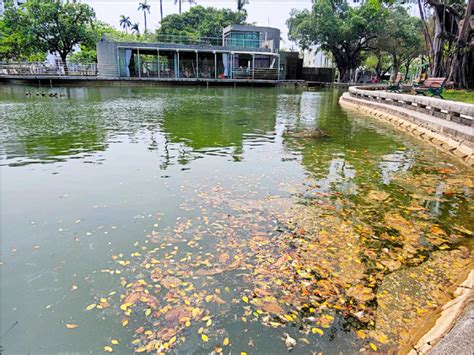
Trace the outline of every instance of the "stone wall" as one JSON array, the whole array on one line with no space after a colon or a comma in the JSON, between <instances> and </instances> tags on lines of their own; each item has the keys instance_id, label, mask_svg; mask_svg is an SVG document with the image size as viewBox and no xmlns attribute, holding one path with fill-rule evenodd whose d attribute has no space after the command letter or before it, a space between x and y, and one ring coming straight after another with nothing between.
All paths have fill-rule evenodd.
<instances>
[{"instance_id":1,"label":"stone wall","mask_svg":"<svg viewBox=\"0 0 474 355\"><path fill-rule=\"evenodd\" d=\"M471 121L465 121L469 124L464 125L460 124L441 124L444 122L438 118L429 120L430 116L415 109L411 110L386 100L382 103L359 94L360 95L351 95L354 90L351 86L349 93L345 93L341 96L340 101L341 106L347 109L367 114L388 123L401 130L447 153L469 167L474 167L474 129L471 125ZM445 101L445 109L453 110L453 101ZM462 112L469 113L471 109L474 113L474 105L467 105L472 107L462 107L467 110ZM425 97L416 97L416 100L421 99L426 103L433 99ZM408 96L412 96L404 100L413 99L414 95L391 94L391 95ZM469 116L464 114L460 117L470 120ZM377 94L387 94L389 93L377 91ZM433 105L439 105L439 103L430 103ZM361 91L371 91L369 90L358 90ZM396 97L397 100L402 98Z\"/></svg>"}]
</instances>

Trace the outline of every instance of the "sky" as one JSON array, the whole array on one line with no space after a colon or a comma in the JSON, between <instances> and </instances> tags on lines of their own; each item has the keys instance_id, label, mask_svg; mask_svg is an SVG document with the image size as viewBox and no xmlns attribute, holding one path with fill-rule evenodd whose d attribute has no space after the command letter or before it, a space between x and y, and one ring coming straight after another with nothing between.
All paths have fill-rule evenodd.
<instances>
[{"instance_id":1,"label":"sky","mask_svg":"<svg viewBox=\"0 0 474 355\"><path fill-rule=\"evenodd\" d=\"M289 17L291 9L295 8L301 10L306 8L311 9L311 0L294 0L290 1L278 0L274 1L256 0L249 0L249 4L245 6L248 16L246 21L261 26L267 26L279 28L281 31L281 36L282 40L281 47L288 49L295 45L288 40L288 30L286 25L286 21ZM144 26L143 12L137 10L138 6L139 0L82 0L82 2L91 5L94 9L98 19L108 23L119 29L119 19L122 14L130 16L132 23L139 22L141 30ZM159 0L147 0L151 7L150 14L147 14L147 25L149 30L157 28L160 20ZM205 1L195 0L197 5L206 6L210 6L218 8L229 8L236 11L237 4L237 0L226 0L222 1L212 0ZM174 0L163 0L163 16L175 13L178 13L178 4L174 5ZM183 0L182 7L182 11L188 11L190 7L189 1Z\"/></svg>"}]
</instances>

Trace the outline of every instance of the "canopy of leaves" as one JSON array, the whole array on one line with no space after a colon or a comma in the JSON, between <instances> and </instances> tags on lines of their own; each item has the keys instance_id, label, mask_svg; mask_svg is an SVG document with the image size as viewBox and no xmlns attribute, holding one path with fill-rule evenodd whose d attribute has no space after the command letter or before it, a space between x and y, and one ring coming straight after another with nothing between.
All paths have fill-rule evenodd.
<instances>
[{"instance_id":1,"label":"canopy of leaves","mask_svg":"<svg viewBox=\"0 0 474 355\"><path fill-rule=\"evenodd\" d=\"M23 11L15 30L21 26L26 33L26 37L36 46L54 53L58 53L61 57L63 61L76 45L85 44L93 45L94 38L91 28L92 23L95 17L95 13L89 5L76 2L64 2L57 0L31 0L26 3L25 11Z\"/></svg>"},{"instance_id":2,"label":"canopy of leaves","mask_svg":"<svg viewBox=\"0 0 474 355\"><path fill-rule=\"evenodd\" d=\"M20 9L12 7L11 3L7 3L4 14L0 19L0 60L12 61L33 60L44 59L45 55L45 50L36 43L34 43L29 35L27 28L20 25L23 21L23 13Z\"/></svg>"},{"instance_id":3,"label":"canopy of leaves","mask_svg":"<svg viewBox=\"0 0 474 355\"><path fill-rule=\"evenodd\" d=\"M232 24L244 24L247 16L245 11L236 12L229 9L218 9L211 7L193 6L190 10L180 15L176 14L166 16L161 23L161 27L156 31L157 35L175 35L200 37L221 37L223 28Z\"/></svg>"},{"instance_id":4,"label":"canopy of leaves","mask_svg":"<svg viewBox=\"0 0 474 355\"><path fill-rule=\"evenodd\" d=\"M362 52L369 50L380 29L383 25L386 14L386 9L382 8L377 1L368 1L357 7L350 7L346 0L318 0L314 5L312 11L305 10L301 11L293 10L290 18L287 22L289 29L289 38L299 43L305 49L317 44L324 50L332 53L338 67L341 71L355 68L360 65Z\"/></svg>"}]
</instances>

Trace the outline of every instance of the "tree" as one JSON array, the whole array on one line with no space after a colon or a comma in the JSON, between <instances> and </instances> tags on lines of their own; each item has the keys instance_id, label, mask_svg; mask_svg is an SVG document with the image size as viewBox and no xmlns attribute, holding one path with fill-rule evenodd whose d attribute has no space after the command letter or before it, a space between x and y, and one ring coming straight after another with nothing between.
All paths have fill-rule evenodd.
<instances>
[{"instance_id":1,"label":"tree","mask_svg":"<svg viewBox=\"0 0 474 355\"><path fill-rule=\"evenodd\" d=\"M163 5L162 7L163 3L162 5L163 0L160 0L160 24L163 20Z\"/></svg>"},{"instance_id":2,"label":"tree","mask_svg":"<svg viewBox=\"0 0 474 355\"><path fill-rule=\"evenodd\" d=\"M290 18L287 22L289 29L289 38L299 43L303 49L309 48L314 45L319 45L322 50L332 53L342 81L349 81L351 71L356 69L362 62L362 54L372 49L372 43L375 39L386 15L385 9L381 7L379 1L367 1L355 8L350 7L345 0L316 0L311 12L307 10L300 11L292 10Z\"/></svg>"},{"instance_id":3,"label":"tree","mask_svg":"<svg viewBox=\"0 0 474 355\"><path fill-rule=\"evenodd\" d=\"M93 41L93 34L91 30L91 26L96 14L89 5L76 2L68 2L64 3L59 0L31 0L26 3L26 7L19 19L17 26L23 27L24 35L33 46L60 55L66 76L68 72L66 60L68 55L73 51L75 46L83 44L87 44Z\"/></svg>"},{"instance_id":4,"label":"tree","mask_svg":"<svg viewBox=\"0 0 474 355\"><path fill-rule=\"evenodd\" d=\"M423 32L425 37L425 41L430 53L430 71L431 76L446 77L454 81L454 85L458 87L469 88L474 87L474 69L472 69L472 61L474 58L474 30L470 24L474 14L474 0L418 0L418 5L423 25ZM425 11L425 7L430 8L433 15L432 18L427 18Z\"/></svg>"},{"instance_id":5,"label":"tree","mask_svg":"<svg viewBox=\"0 0 474 355\"><path fill-rule=\"evenodd\" d=\"M132 33L134 33L138 35L140 34L139 23L134 23L131 27Z\"/></svg>"},{"instance_id":6,"label":"tree","mask_svg":"<svg viewBox=\"0 0 474 355\"><path fill-rule=\"evenodd\" d=\"M162 21L161 26L156 32L157 36L166 35L193 36L196 37L213 37L222 38L222 28L232 24L244 24L246 19L246 13L232 11L228 9L218 9L211 7L194 6L189 11L182 14L183 15L174 14L167 16Z\"/></svg>"},{"instance_id":7,"label":"tree","mask_svg":"<svg viewBox=\"0 0 474 355\"><path fill-rule=\"evenodd\" d=\"M5 9L4 15L0 19L0 60L10 61L35 60L44 60L46 49L42 46L39 45L29 36L28 29L20 25L25 22L24 20L24 13L21 9L13 7L11 3L7 3Z\"/></svg>"},{"instance_id":8,"label":"tree","mask_svg":"<svg viewBox=\"0 0 474 355\"><path fill-rule=\"evenodd\" d=\"M143 11L144 17L144 27L145 25L144 33L148 32L147 31L147 21L146 14L147 12L150 13L151 4L150 6L147 2L147 0L143 1L144 2L139 3L138 11Z\"/></svg>"},{"instance_id":9,"label":"tree","mask_svg":"<svg viewBox=\"0 0 474 355\"><path fill-rule=\"evenodd\" d=\"M242 11L243 10L245 5L249 4L249 0L237 0L237 9L238 11Z\"/></svg>"},{"instance_id":10,"label":"tree","mask_svg":"<svg viewBox=\"0 0 474 355\"><path fill-rule=\"evenodd\" d=\"M175 5L178 4L179 13L181 16L182 12L182 0L175 0L174 3ZM188 1L190 5L195 4L196 4L195 0L188 0Z\"/></svg>"},{"instance_id":11,"label":"tree","mask_svg":"<svg viewBox=\"0 0 474 355\"><path fill-rule=\"evenodd\" d=\"M129 16L121 15L120 18L120 26L124 29L126 33L128 33L128 29L130 28L132 24Z\"/></svg>"},{"instance_id":12,"label":"tree","mask_svg":"<svg viewBox=\"0 0 474 355\"><path fill-rule=\"evenodd\" d=\"M420 36L421 30L421 21L417 18L410 16L406 10L401 5L387 11L383 24L380 28L377 39L375 42L375 52L386 52L391 58L392 78L395 78L400 70L400 66L408 63L408 68L412 60L422 53L422 44Z\"/></svg>"}]
</instances>

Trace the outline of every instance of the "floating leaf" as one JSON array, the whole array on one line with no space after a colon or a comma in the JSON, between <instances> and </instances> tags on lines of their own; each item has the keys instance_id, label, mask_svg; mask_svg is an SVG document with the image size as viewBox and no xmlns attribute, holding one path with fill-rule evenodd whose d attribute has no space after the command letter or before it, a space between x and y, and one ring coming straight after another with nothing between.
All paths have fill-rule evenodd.
<instances>
[{"instance_id":1,"label":"floating leaf","mask_svg":"<svg viewBox=\"0 0 474 355\"><path fill-rule=\"evenodd\" d=\"M313 334L318 334L322 336L324 333L324 331L318 328L314 327L311 330Z\"/></svg>"},{"instance_id":2,"label":"floating leaf","mask_svg":"<svg viewBox=\"0 0 474 355\"><path fill-rule=\"evenodd\" d=\"M246 304L247 302L248 304L249 300L247 296L243 296L242 299Z\"/></svg>"},{"instance_id":3,"label":"floating leaf","mask_svg":"<svg viewBox=\"0 0 474 355\"><path fill-rule=\"evenodd\" d=\"M66 324L66 328L70 329L74 329L79 327L79 325L75 324L68 324L70 323Z\"/></svg>"},{"instance_id":4,"label":"floating leaf","mask_svg":"<svg viewBox=\"0 0 474 355\"><path fill-rule=\"evenodd\" d=\"M375 344L371 343L369 343L369 346L373 349L371 350L377 351L377 346Z\"/></svg>"},{"instance_id":5,"label":"floating leaf","mask_svg":"<svg viewBox=\"0 0 474 355\"><path fill-rule=\"evenodd\" d=\"M113 353L111 352L113 352L113 348L109 346L104 346L104 348L103 348L105 352Z\"/></svg>"},{"instance_id":6,"label":"floating leaf","mask_svg":"<svg viewBox=\"0 0 474 355\"><path fill-rule=\"evenodd\" d=\"M87 306L86 309L87 310L89 311L97 307L97 305L95 304L91 304Z\"/></svg>"},{"instance_id":7,"label":"floating leaf","mask_svg":"<svg viewBox=\"0 0 474 355\"><path fill-rule=\"evenodd\" d=\"M230 342L229 338L225 338L223 342L224 347L225 346L227 346L231 343Z\"/></svg>"},{"instance_id":8,"label":"floating leaf","mask_svg":"<svg viewBox=\"0 0 474 355\"><path fill-rule=\"evenodd\" d=\"M117 345L119 344L119 341L115 339L112 339L111 342L112 344Z\"/></svg>"},{"instance_id":9,"label":"floating leaf","mask_svg":"<svg viewBox=\"0 0 474 355\"><path fill-rule=\"evenodd\" d=\"M201 338L203 342L208 342L209 339L207 335L203 334L201 334Z\"/></svg>"}]
</instances>

